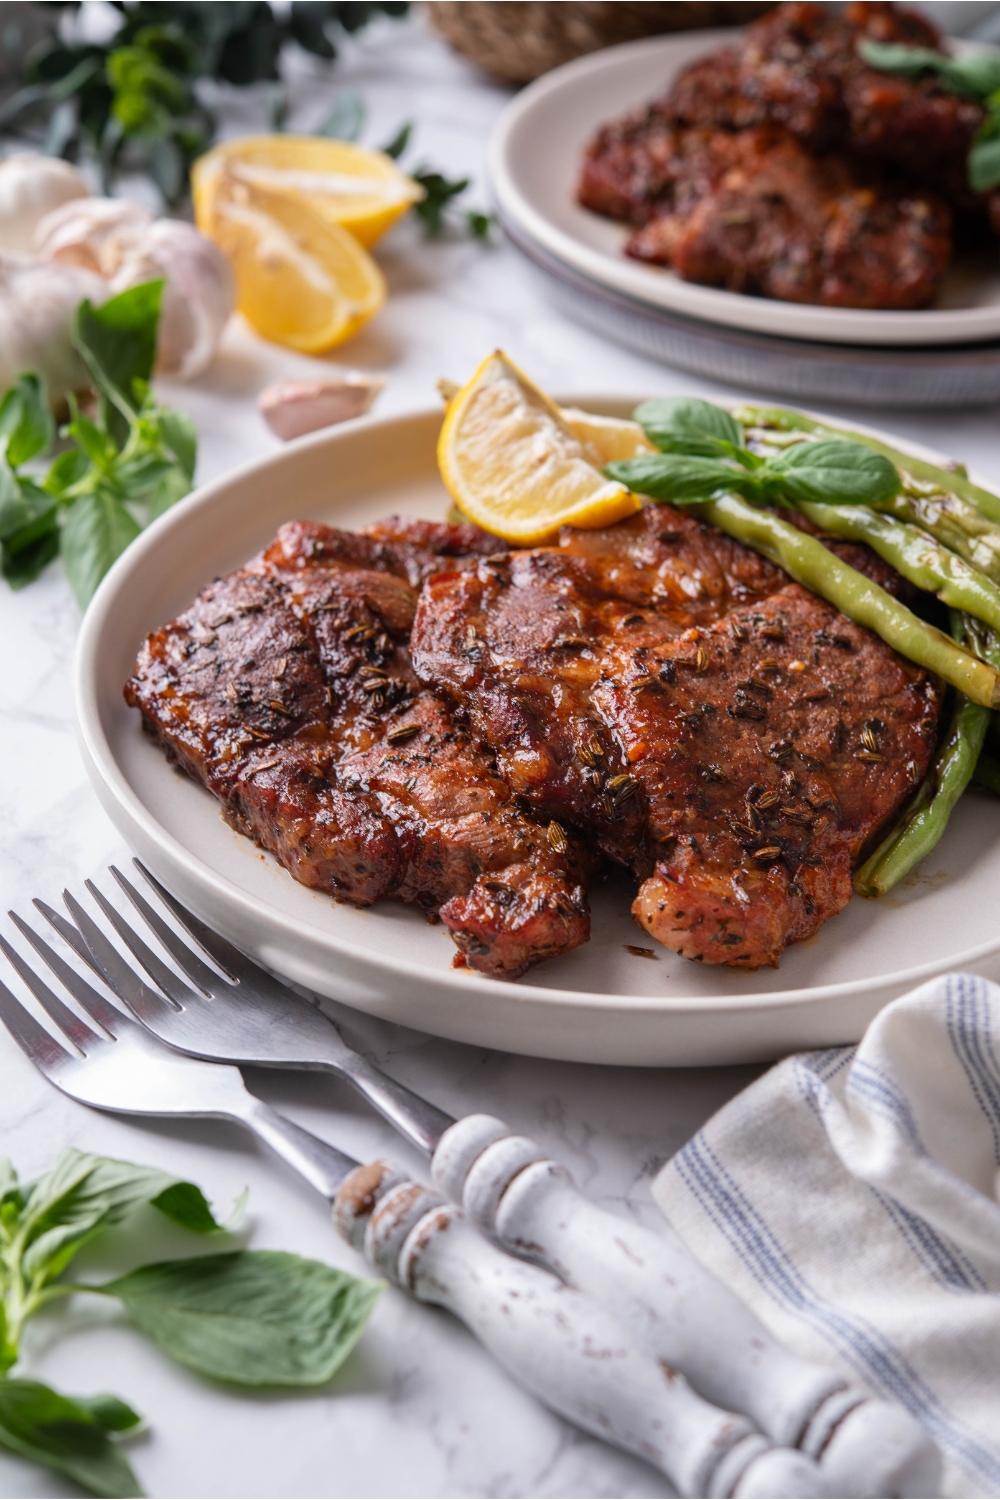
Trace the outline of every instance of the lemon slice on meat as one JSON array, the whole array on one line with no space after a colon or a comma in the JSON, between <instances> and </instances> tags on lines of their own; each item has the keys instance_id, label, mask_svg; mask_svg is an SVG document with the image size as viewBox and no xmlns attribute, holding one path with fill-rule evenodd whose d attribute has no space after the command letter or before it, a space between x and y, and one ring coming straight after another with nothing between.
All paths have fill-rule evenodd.
<instances>
[{"instance_id":1,"label":"lemon slice on meat","mask_svg":"<svg viewBox=\"0 0 1000 1500\"><path fill-rule=\"evenodd\" d=\"M249 184L224 172L215 186L202 227L227 255L235 275L238 309L263 337L305 353L319 353L349 339L384 303L387 289L380 269L349 232L317 214L307 201Z\"/></svg>"},{"instance_id":2,"label":"lemon slice on meat","mask_svg":"<svg viewBox=\"0 0 1000 1500\"><path fill-rule=\"evenodd\" d=\"M210 217L213 196L224 175L250 186L307 200L321 216L349 231L362 246L371 247L404 212L425 196L424 189L400 170L388 155L345 142L317 137L275 134L240 138L220 144L194 162L191 174L196 221L202 230Z\"/></svg>"},{"instance_id":3,"label":"lemon slice on meat","mask_svg":"<svg viewBox=\"0 0 1000 1500\"><path fill-rule=\"evenodd\" d=\"M641 509L641 500L623 487L605 478L558 408L499 350L482 362L468 383L450 398L439 440L438 459L442 477L459 510L471 521L512 543L533 544L550 540L562 525L592 528L608 525Z\"/></svg>"},{"instance_id":4,"label":"lemon slice on meat","mask_svg":"<svg viewBox=\"0 0 1000 1500\"><path fill-rule=\"evenodd\" d=\"M639 424L631 420L598 415L578 408L561 408L562 417L580 441L590 461L598 466L658 451L648 440Z\"/></svg>"}]
</instances>

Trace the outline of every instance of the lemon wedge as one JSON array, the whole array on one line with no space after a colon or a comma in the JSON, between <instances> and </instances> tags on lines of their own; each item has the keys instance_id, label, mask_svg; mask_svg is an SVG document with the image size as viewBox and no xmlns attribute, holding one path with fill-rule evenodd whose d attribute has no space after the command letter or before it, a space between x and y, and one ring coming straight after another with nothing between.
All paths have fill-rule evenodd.
<instances>
[{"instance_id":1,"label":"lemon wedge","mask_svg":"<svg viewBox=\"0 0 1000 1500\"><path fill-rule=\"evenodd\" d=\"M403 213L425 196L424 189L403 173L386 153L368 150L346 142L316 137L279 134L243 137L217 146L194 162L191 175L196 221L200 229L211 216L213 196L224 176L250 187L289 194L307 202L325 219L349 231L363 247L371 247Z\"/></svg>"},{"instance_id":2,"label":"lemon wedge","mask_svg":"<svg viewBox=\"0 0 1000 1500\"><path fill-rule=\"evenodd\" d=\"M510 542L531 545L552 539L562 525L592 528L608 525L641 509L641 500L619 484L606 480L560 411L500 350L482 362L470 380L449 399L437 449L441 475L459 510L471 521Z\"/></svg>"},{"instance_id":3,"label":"lemon wedge","mask_svg":"<svg viewBox=\"0 0 1000 1500\"><path fill-rule=\"evenodd\" d=\"M647 453L654 453L658 451L648 440L639 424L631 420L604 416L588 412L578 408L561 408L562 417L581 443L590 462L599 467L615 461L623 461Z\"/></svg>"},{"instance_id":4,"label":"lemon wedge","mask_svg":"<svg viewBox=\"0 0 1000 1500\"><path fill-rule=\"evenodd\" d=\"M207 214L201 226L229 258L236 280L238 309L263 337L305 353L317 353L346 341L382 306L387 296L383 273L349 232L316 213L306 200L243 182L224 171L215 185Z\"/></svg>"}]
</instances>

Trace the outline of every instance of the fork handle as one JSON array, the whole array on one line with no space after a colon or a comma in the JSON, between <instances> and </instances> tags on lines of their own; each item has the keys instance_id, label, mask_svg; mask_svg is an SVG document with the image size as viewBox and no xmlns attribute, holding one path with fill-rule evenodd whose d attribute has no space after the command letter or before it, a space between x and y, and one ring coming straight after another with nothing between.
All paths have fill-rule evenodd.
<instances>
[{"instance_id":1,"label":"fork handle","mask_svg":"<svg viewBox=\"0 0 1000 1500\"><path fill-rule=\"evenodd\" d=\"M605 1310L539 1268L509 1257L481 1237L461 1211L387 1162L375 1161L354 1171L341 1186L334 1204L334 1220L340 1232L382 1274L423 1301L437 1304L457 1315L518 1381L550 1407L589 1432L655 1464L683 1496L810 1496L827 1494L817 1466L801 1454L776 1449L742 1417L717 1409L695 1393L685 1379L634 1347L622 1326Z\"/></svg>"},{"instance_id":2,"label":"fork handle","mask_svg":"<svg viewBox=\"0 0 1000 1500\"><path fill-rule=\"evenodd\" d=\"M443 1137L432 1163L434 1185L465 1210L471 1222L510 1252L549 1267L567 1283L608 1308L644 1350L684 1374L705 1399L746 1415L776 1443L824 1456L824 1468L835 1467L838 1495L924 1495L934 1493L939 1461L935 1446L901 1407L875 1401L828 1370L799 1357L776 1341L747 1305L695 1259L667 1221L658 1234L600 1209L580 1195L568 1171L527 1138L514 1136L501 1120L480 1114L459 1120Z\"/></svg>"}]
</instances>

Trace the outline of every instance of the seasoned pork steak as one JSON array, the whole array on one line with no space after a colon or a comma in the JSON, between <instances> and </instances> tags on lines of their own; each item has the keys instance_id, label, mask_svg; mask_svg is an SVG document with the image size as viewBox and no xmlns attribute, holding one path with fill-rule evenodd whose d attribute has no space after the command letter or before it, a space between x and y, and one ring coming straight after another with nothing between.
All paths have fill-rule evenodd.
<instances>
[{"instance_id":1,"label":"seasoned pork steak","mask_svg":"<svg viewBox=\"0 0 1000 1500\"><path fill-rule=\"evenodd\" d=\"M689 958L750 968L776 963L786 945L811 934L851 898L851 867L921 780L935 745L940 704L940 686L868 632L855 626L765 561L685 513L661 505L605 531L563 531L560 546L512 553L432 576L422 591L411 643L417 675L466 714L474 736L494 753L500 774L540 819L554 818L633 871L642 883L633 911L644 931ZM860 548L843 554L890 585L892 572Z\"/></svg>"},{"instance_id":2,"label":"seasoned pork steak","mask_svg":"<svg viewBox=\"0 0 1000 1500\"><path fill-rule=\"evenodd\" d=\"M585 942L590 928L583 881L592 863L574 841L526 816L487 753L473 743L439 696L421 687L412 670L407 646L420 579L459 558L485 554L497 544L476 529L392 521L356 535L309 523L293 523L249 566L208 587L182 616L147 638L125 693L172 758L220 799L230 822L273 853L297 880L360 906L391 895L441 917L470 965L490 974L514 978L532 964Z\"/></svg>"}]
</instances>

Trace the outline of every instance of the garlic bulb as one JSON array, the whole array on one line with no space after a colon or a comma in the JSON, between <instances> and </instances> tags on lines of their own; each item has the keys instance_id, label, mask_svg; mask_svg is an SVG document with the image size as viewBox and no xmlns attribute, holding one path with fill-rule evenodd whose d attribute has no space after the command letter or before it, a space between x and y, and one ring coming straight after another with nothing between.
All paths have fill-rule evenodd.
<instances>
[{"instance_id":1,"label":"garlic bulb","mask_svg":"<svg viewBox=\"0 0 1000 1500\"><path fill-rule=\"evenodd\" d=\"M55 158L32 153L17 153L0 161L0 253L30 254L36 225L45 215L66 201L88 197L91 190L81 173L68 163Z\"/></svg>"},{"instance_id":2,"label":"garlic bulb","mask_svg":"<svg viewBox=\"0 0 1000 1500\"><path fill-rule=\"evenodd\" d=\"M228 261L214 243L188 223L170 219L155 220L141 204L122 199L93 198L57 208L38 225L35 243L36 252L47 259L81 266L107 277L114 293L159 276L166 278L158 338L157 373L191 378L208 364L235 303L233 277Z\"/></svg>"},{"instance_id":3,"label":"garlic bulb","mask_svg":"<svg viewBox=\"0 0 1000 1500\"><path fill-rule=\"evenodd\" d=\"M45 378L53 405L62 402L69 392L83 389L89 384L87 373L71 341L71 328L74 311L85 297L99 304L109 296L106 282L82 268L0 254L0 392L6 389L24 372L35 371Z\"/></svg>"},{"instance_id":4,"label":"garlic bulb","mask_svg":"<svg viewBox=\"0 0 1000 1500\"><path fill-rule=\"evenodd\" d=\"M146 208L133 200L94 197L68 202L48 213L36 226L33 244L34 253L45 259L75 264L106 277L114 276L128 248L152 225L154 215Z\"/></svg>"},{"instance_id":5,"label":"garlic bulb","mask_svg":"<svg viewBox=\"0 0 1000 1500\"><path fill-rule=\"evenodd\" d=\"M191 225L177 220L163 219L155 222L129 246L110 282L114 292L161 275L166 277L158 341L157 372L187 379L201 371L209 363L235 304L235 286L229 262L215 244Z\"/></svg>"},{"instance_id":6,"label":"garlic bulb","mask_svg":"<svg viewBox=\"0 0 1000 1500\"><path fill-rule=\"evenodd\" d=\"M287 441L309 432L357 417L365 413L385 384L384 378L348 371L342 376L309 380L280 382L263 390L258 398L258 407L271 430L280 438Z\"/></svg>"}]
</instances>

